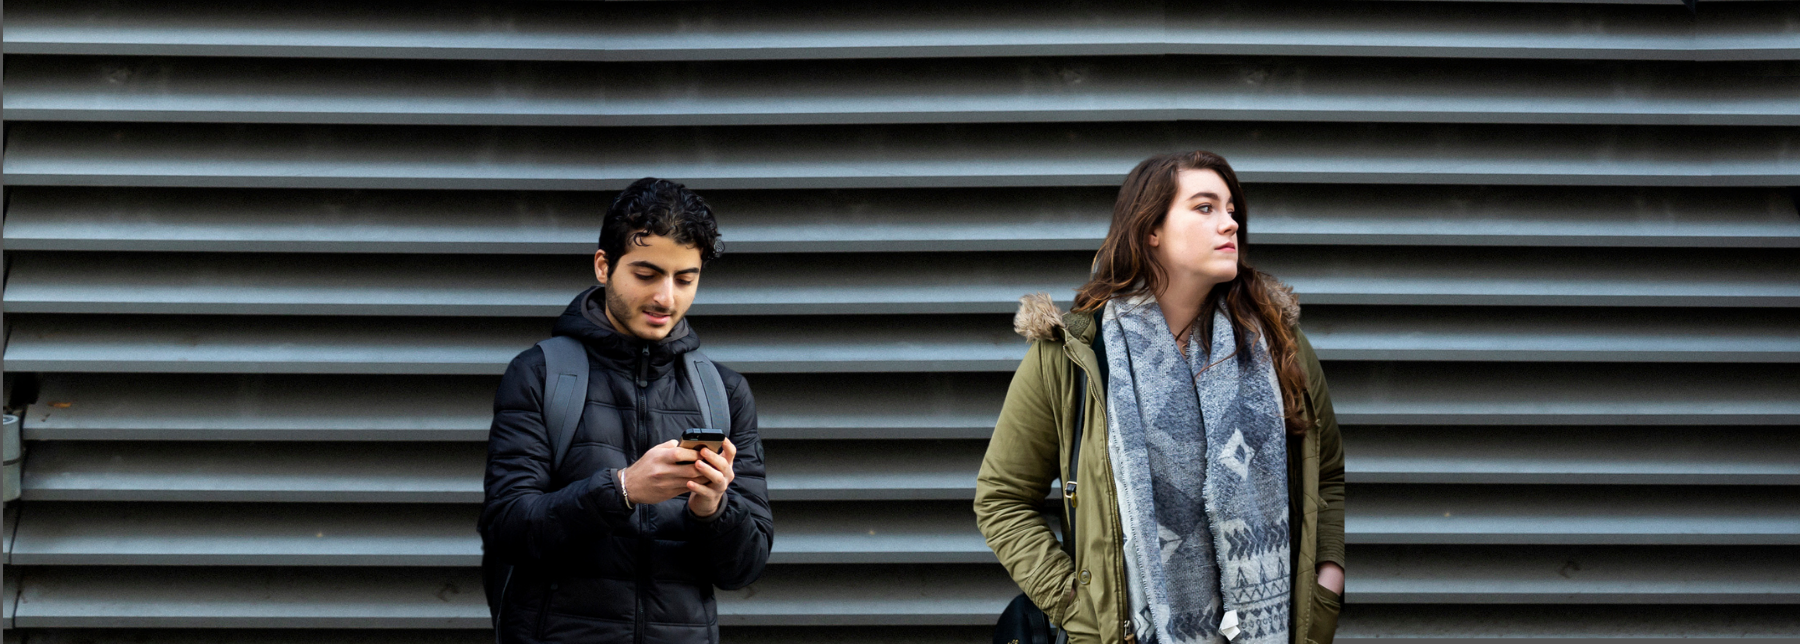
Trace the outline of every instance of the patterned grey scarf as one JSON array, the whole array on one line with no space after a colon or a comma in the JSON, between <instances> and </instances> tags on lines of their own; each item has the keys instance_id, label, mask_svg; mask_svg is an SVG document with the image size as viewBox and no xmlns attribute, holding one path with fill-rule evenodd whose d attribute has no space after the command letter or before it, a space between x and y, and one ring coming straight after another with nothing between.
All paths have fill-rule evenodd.
<instances>
[{"instance_id":1,"label":"patterned grey scarf","mask_svg":"<svg viewBox=\"0 0 1800 644\"><path fill-rule=\"evenodd\" d=\"M1289 527L1285 427L1279 388L1266 344L1259 341L1252 356L1237 356L1234 331L1220 304L1214 316L1209 350L1201 350L1199 338L1190 336L1186 358L1181 355L1158 304L1149 296L1107 302L1101 324L1109 368L1108 406L1109 444L1125 537L1128 588L1135 632L1144 644L1221 643L1288 644L1290 598Z\"/></svg>"}]
</instances>

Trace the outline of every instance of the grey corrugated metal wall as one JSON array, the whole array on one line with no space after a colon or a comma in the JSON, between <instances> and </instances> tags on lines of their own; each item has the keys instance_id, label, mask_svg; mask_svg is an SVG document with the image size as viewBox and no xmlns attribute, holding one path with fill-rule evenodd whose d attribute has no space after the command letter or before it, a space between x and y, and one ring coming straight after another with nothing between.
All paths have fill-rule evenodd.
<instances>
[{"instance_id":1,"label":"grey corrugated metal wall","mask_svg":"<svg viewBox=\"0 0 1800 644\"><path fill-rule=\"evenodd\" d=\"M1800 632L1800 215L1800 5L1776 2L1617 5L1396 2L1090 3L1086 2L564 3L13 0L5 27L7 373L41 373L43 394L27 415L26 497L7 514L6 618L32 641L483 642L474 521L489 400L497 372L589 278L586 262L606 192L642 175L671 176L704 190L722 213L729 253L709 272L694 314L712 355L749 374L761 400L779 537L767 579L720 602L729 641L978 641L1014 588L985 547L969 512L974 471L1022 343L1008 328L1015 297L1039 289L1067 298L1103 233L1113 187L1138 158L1198 146L1227 154L1249 182L1257 263L1297 286L1334 391L1349 453L1350 602L1342 636L1753 636Z\"/></svg>"}]
</instances>

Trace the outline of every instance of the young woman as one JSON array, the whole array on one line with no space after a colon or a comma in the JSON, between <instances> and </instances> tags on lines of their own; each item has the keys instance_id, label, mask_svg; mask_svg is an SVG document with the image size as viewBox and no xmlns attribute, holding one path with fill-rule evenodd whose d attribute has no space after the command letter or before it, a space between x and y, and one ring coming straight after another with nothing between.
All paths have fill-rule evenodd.
<instances>
[{"instance_id":1,"label":"young woman","mask_svg":"<svg viewBox=\"0 0 1800 644\"><path fill-rule=\"evenodd\" d=\"M1136 166L1122 187L1090 281L1079 289L1073 313L1063 314L1042 294L1024 297L1014 327L1034 343L1015 374L978 478L975 512L986 540L1025 594L1076 642L1137 643L1329 644L1334 637L1343 583L1343 460L1340 437L1318 359L1297 325L1299 311L1289 288L1245 263L1244 228L1248 212L1239 182L1226 160L1207 151L1153 157ZM1064 516L1076 519L1070 559L1040 513L1053 480L1065 480ZM1076 473L1066 471L1071 449L1080 449Z\"/></svg>"}]
</instances>

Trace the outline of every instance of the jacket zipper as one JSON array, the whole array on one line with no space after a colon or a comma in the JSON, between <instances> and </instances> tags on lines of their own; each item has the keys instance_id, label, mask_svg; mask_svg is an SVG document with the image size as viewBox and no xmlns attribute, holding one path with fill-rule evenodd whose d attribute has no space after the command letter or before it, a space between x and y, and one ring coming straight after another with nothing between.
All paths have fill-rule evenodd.
<instances>
[{"instance_id":1,"label":"jacket zipper","mask_svg":"<svg viewBox=\"0 0 1800 644\"><path fill-rule=\"evenodd\" d=\"M638 508L638 540L634 600L634 627L633 640L635 644L644 644L646 621L644 606L644 597L650 562L648 540L644 532L648 523L649 508L641 504ZM645 437L642 443L647 450L651 438L648 427L647 390L649 383L650 348L647 343L641 347L636 382L637 390L638 431Z\"/></svg>"},{"instance_id":2,"label":"jacket zipper","mask_svg":"<svg viewBox=\"0 0 1800 644\"><path fill-rule=\"evenodd\" d=\"M543 603L539 610L538 618L535 630L534 639L542 641L545 635L551 605L554 592L559 589L557 582L551 582L546 588Z\"/></svg>"},{"instance_id":3,"label":"jacket zipper","mask_svg":"<svg viewBox=\"0 0 1800 644\"><path fill-rule=\"evenodd\" d=\"M644 528L649 522L650 513L648 506L640 506L640 517L646 520L640 522L638 544L636 582L634 625L634 636L633 641L637 644L643 644L645 640L645 631L647 627L644 598L647 585L650 579L651 552L651 542L643 533Z\"/></svg>"},{"instance_id":4,"label":"jacket zipper","mask_svg":"<svg viewBox=\"0 0 1800 644\"><path fill-rule=\"evenodd\" d=\"M502 644L501 639L502 627L505 611L506 598L515 567L509 565L504 579L496 612L494 619L495 633L495 640L496 644Z\"/></svg>"},{"instance_id":5,"label":"jacket zipper","mask_svg":"<svg viewBox=\"0 0 1800 644\"><path fill-rule=\"evenodd\" d=\"M1114 569L1114 591L1120 599L1118 603L1121 607L1117 617L1121 621L1124 644L1136 644L1138 640L1129 613L1129 601L1124 601L1127 597L1124 582L1125 575L1122 566ZM1116 511L1107 513L1112 534L1117 535L1122 534L1122 527ZM1078 368L1087 371L1080 361L1067 348L1068 344L1066 339L1064 345L1065 356ZM1114 474L1111 469L1110 457L1102 459L1106 476L1103 478L1110 480ZM1124 545L1119 541L1114 541L1115 551L1122 551ZM1079 472L1071 473L1080 481ZM1088 373L1089 379L1093 380L1093 373ZM1080 421L1085 423L1087 419L1083 417ZM1096 368L1105 368L1101 365Z\"/></svg>"},{"instance_id":6,"label":"jacket zipper","mask_svg":"<svg viewBox=\"0 0 1800 644\"><path fill-rule=\"evenodd\" d=\"M649 418L647 406L647 390L649 382L650 349L647 344L641 347L640 356L635 375L635 384L637 388L637 410L638 426L634 432L634 442L639 444L633 446L636 457L641 457L643 452L652 446L647 425ZM640 434L642 440L636 440Z\"/></svg>"}]
</instances>

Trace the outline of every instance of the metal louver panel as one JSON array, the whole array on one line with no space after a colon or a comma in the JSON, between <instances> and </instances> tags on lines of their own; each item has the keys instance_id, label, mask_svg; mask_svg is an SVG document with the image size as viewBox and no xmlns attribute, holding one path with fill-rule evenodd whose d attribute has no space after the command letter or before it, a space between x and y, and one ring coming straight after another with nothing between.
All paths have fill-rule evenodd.
<instances>
[{"instance_id":1,"label":"metal louver panel","mask_svg":"<svg viewBox=\"0 0 1800 644\"><path fill-rule=\"evenodd\" d=\"M7 248L21 250L508 254L576 254L593 248L599 198L584 193L78 188L37 188L14 196L7 218ZM1256 194L1254 232L1257 242L1316 245L1413 245L1744 248L1800 246L1800 215L1786 190L1415 186L1262 184ZM1109 210L1116 188L1097 188L825 191L709 191L708 200L734 217L721 223L733 254L777 252L1092 250L1104 235L1107 223L1092 214Z\"/></svg>"},{"instance_id":2,"label":"metal louver panel","mask_svg":"<svg viewBox=\"0 0 1800 644\"><path fill-rule=\"evenodd\" d=\"M207 504L168 504L151 511L133 504L91 503L50 506L19 537L17 563L28 565L446 566L476 566L480 556L479 539L467 529L476 512L468 505L366 506L287 504L239 507L236 520L217 521L217 508ZM1800 545L1800 517L1791 488L1553 487L1489 490L1467 495L1452 488L1428 497L1404 486L1369 486L1355 494L1360 516L1347 527L1350 541L1359 544L1481 544ZM858 503L779 503L784 531L772 559L778 563L992 563L994 559L963 503L890 503L877 510ZM1787 513L1770 514L1769 501L1780 501Z\"/></svg>"},{"instance_id":3,"label":"metal louver panel","mask_svg":"<svg viewBox=\"0 0 1800 644\"><path fill-rule=\"evenodd\" d=\"M499 374L524 340L547 334L543 323L486 318L473 323L450 320L423 322L404 332L366 321L310 317L290 319L148 318L95 319L72 316L42 316L17 323L8 349L12 368L37 371L287 373ZM1751 310L1724 320L1702 312L1678 310L1656 317L1634 310L1440 308L1362 310L1319 306L1308 315L1311 341L1324 360L1404 360L1501 362L1527 361L1788 363L1800 356L1800 340L1790 332L1800 313L1788 310ZM766 321L746 321L717 336L720 361L743 359L744 371L983 370L1015 365L1025 352L1020 343L1001 344L1008 322L1004 317L958 317L925 322L924 328L986 320L986 334L964 325L938 336L914 330L932 341L930 350L915 350L920 340L879 333L890 321L869 321L857 332L835 331L850 319L797 327ZM731 342L763 335L759 344Z\"/></svg>"},{"instance_id":4,"label":"metal louver panel","mask_svg":"<svg viewBox=\"0 0 1800 644\"><path fill-rule=\"evenodd\" d=\"M56 54L617 61L1168 54L1287 56L1377 56L1689 60L1790 60L1799 46L1785 20L1795 13L1786 3L1721 3L1707 8L1704 21L1694 21L1683 7L1542 6L1523 11L1506 3L1397 3L1235 2L1193 6L1147 2L1053 8L1031 3L797 3L785 5L704 5L661 7L556 5L517 7L502 3L315 3L302 7L278 3L156 2L116 8L91 1L18 7L8 25L7 53Z\"/></svg>"},{"instance_id":5,"label":"metal louver panel","mask_svg":"<svg viewBox=\"0 0 1800 644\"><path fill-rule=\"evenodd\" d=\"M593 282L592 268L559 256L334 256L320 269L296 275L291 255L117 254L94 259L66 253L41 253L15 260L8 290L10 311L31 312L340 315L546 316L559 314L572 293ZM1349 249L1277 247L1252 252L1257 266L1281 276L1310 304L1384 304L1783 307L1800 306L1800 261L1791 250L1738 249L1651 254L1638 249L1588 250L1575 257L1563 249L1399 249L1384 246ZM1008 312L1023 292L1058 290L1085 277L1092 252L1055 253L917 254L871 266L857 254L768 255L735 257L711 267L692 310L699 315Z\"/></svg>"},{"instance_id":6,"label":"metal louver panel","mask_svg":"<svg viewBox=\"0 0 1800 644\"><path fill-rule=\"evenodd\" d=\"M1115 123L1067 125L950 125L676 128L473 128L449 130L418 126L160 125L27 122L14 124L8 137L7 174L15 185L597 190L621 188L641 176L685 174L694 188L809 188L1109 185L1140 159L1159 150L1205 146L1229 157L1244 180L1328 183L1481 183L1511 185L1779 186L1800 183L1800 136L1791 128L1686 129L1663 126L1554 126L1243 123Z\"/></svg>"},{"instance_id":7,"label":"metal louver panel","mask_svg":"<svg viewBox=\"0 0 1800 644\"><path fill-rule=\"evenodd\" d=\"M6 643L332 642L491 642L476 572L481 465L496 376L584 286L606 192L649 174L698 187L720 213L728 254L707 270L693 318L710 355L748 375L757 394L778 526L772 566L752 588L718 595L728 642L979 642L1016 588L988 549L969 511L976 471L1024 343L1009 320L1020 294L1045 290L1065 304L1104 234L1120 177L1146 154L1196 147L1225 153L1248 182L1250 260L1293 286L1326 372L1347 449L1349 586L1342 641L1397 637L1772 637L1800 630L1800 211L1800 7L1790 2L1360 2L1089 2L577 3L18 0L6 24L5 371L36 375L43 391L25 414L25 497L4 515Z\"/></svg>"},{"instance_id":8,"label":"metal louver panel","mask_svg":"<svg viewBox=\"0 0 1800 644\"><path fill-rule=\"evenodd\" d=\"M1672 66L1665 63L1573 68L1565 64L1476 61L1450 65L1441 60L1235 61L1180 56L1085 59L970 59L948 67L942 60L623 64L598 77L581 64L541 63L393 62L278 60L246 64L242 60L33 57L22 58L9 75L13 97L7 111L20 119L76 121L310 122L364 124L653 126L854 123L1215 120L1774 125L1800 125L1800 89L1784 81L1782 64ZM267 77L253 95L240 91L244 76ZM1612 91L1621 83L1634 86L1630 95Z\"/></svg>"}]
</instances>

